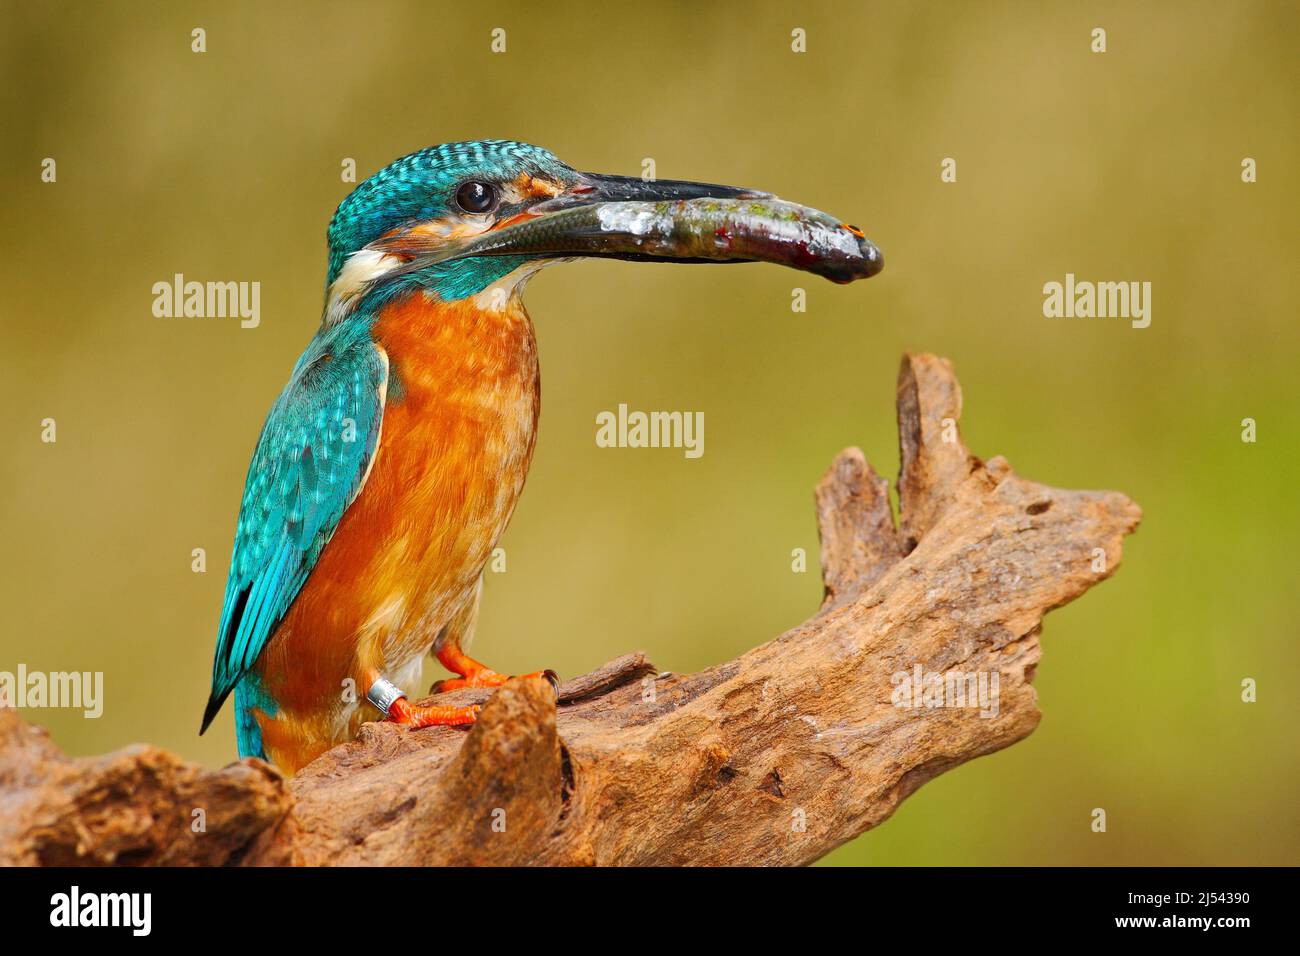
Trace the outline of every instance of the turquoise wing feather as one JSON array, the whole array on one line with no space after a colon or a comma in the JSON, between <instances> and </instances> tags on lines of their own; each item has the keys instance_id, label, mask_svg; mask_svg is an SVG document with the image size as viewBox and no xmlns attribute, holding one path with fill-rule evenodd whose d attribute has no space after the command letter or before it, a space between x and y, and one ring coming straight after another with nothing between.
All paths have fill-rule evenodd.
<instances>
[{"instance_id":1,"label":"turquoise wing feather","mask_svg":"<svg viewBox=\"0 0 1300 956\"><path fill-rule=\"evenodd\" d=\"M248 472L240 510L214 659L211 694L201 729L205 731L225 699L256 660L269 637L297 596L342 516L363 486L378 445L387 387L387 358L365 330L341 325L320 332L300 358L289 381L266 419Z\"/></svg>"}]
</instances>

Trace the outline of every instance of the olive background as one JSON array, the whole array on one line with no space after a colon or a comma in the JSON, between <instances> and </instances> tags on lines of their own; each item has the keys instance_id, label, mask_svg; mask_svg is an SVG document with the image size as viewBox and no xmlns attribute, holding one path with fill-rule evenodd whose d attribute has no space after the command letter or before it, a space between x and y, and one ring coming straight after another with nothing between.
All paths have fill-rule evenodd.
<instances>
[{"instance_id":1,"label":"olive background","mask_svg":"<svg viewBox=\"0 0 1300 956\"><path fill-rule=\"evenodd\" d=\"M240 492L259 426L320 316L327 219L349 189L339 170L352 157L360 180L408 151L448 140L500 137L539 143L580 169L636 175L651 157L658 175L761 187L856 223L885 251L885 273L846 288L771 265L718 268L589 261L549 268L527 290L541 348L544 410L530 484L504 540L508 572L489 575L475 652L499 670L580 673L630 649L644 649L661 668L686 672L731 658L807 618L821 597L811 490L838 450L856 443L883 474L897 472L893 385L905 349L952 358L966 394L963 434L976 455L1004 454L1020 474L1056 487L1122 489L1145 510L1116 576L1046 619L1036 685L1044 720L1027 741L944 774L908 799L889 821L826 858L836 864L1297 864L1297 428L1297 5L1293 3L323 3L4 3L0 4L0 323L0 529L0 669L104 671L105 713L94 721L68 711L24 711L71 754L95 754L144 740L215 767L235 757L229 706L204 738L197 737ZM596 447L594 415L618 407L705 412L705 455ZM151 286L180 272L188 279L261 282L261 326L243 330L236 319L155 319ZM1089 280L1152 282L1152 323L1043 317L1043 285L1070 272ZM57 183L40 182L42 158L57 159ZM957 183L940 182L942 158L957 159ZM58 443L40 442L43 418L57 419ZM1108 52L1090 52L1092 28L1106 28ZM1241 182L1242 158L1257 159L1258 183ZM808 550L808 573L791 572L793 548ZM207 549L207 573L191 572L191 549ZM807 289L807 313L791 312L792 288ZM1258 681L1258 702L1241 702L1242 679ZM193 28L206 29L207 53L190 52ZM507 52L490 52L495 27L506 29ZM791 51L792 29L806 30L807 53ZM1240 440L1246 417L1257 420L1258 442ZM1108 814L1107 833L1090 830L1095 807Z\"/></svg>"}]
</instances>

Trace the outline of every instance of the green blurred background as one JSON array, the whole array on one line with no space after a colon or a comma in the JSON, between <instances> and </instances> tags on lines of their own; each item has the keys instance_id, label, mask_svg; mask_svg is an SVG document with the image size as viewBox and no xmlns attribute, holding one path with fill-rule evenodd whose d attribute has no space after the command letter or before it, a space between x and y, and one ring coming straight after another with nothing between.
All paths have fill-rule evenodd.
<instances>
[{"instance_id":1,"label":"green blurred background","mask_svg":"<svg viewBox=\"0 0 1300 956\"><path fill-rule=\"evenodd\" d=\"M650 156L661 175L759 186L858 223L886 252L884 275L846 288L772 266L713 269L591 261L547 270L528 289L542 349L544 416L530 483L505 540L509 572L488 577L476 651L507 672L550 666L570 676L637 647L663 668L686 672L732 657L806 618L821 597L810 490L839 449L857 443L884 474L897 471L893 381L904 349L934 351L954 360L966 393L965 437L977 455L1005 454L1020 473L1052 485L1126 491L1146 512L1116 577L1047 619L1036 685L1045 718L1029 740L930 782L881 827L829 856L829 862L884 864L1297 864L1296 639L1297 255L1297 7L1294 3L576 4L4 4L0 42L0 248L3 328L0 669L105 671L105 716L26 710L72 755L149 741L214 767L235 756L229 707L207 737L197 738L240 489L261 421L319 320L326 221L347 190L339 164L351 156L362 179L399 155L436 142L492 136L538 142L579 168L636 175ZM594 414L618 406L705 411L705 454L596 448ZM1082 279L1152 281L1152 324L1043 318L1042 285L1069 272ZM151 286L180 272L190 279L262 282L261 327L244 331L234 319L154 319ZM807 314L790 312L792 287L808 289ZM1091 808L1108 810L1108 833L1090 832ZM1242 678L1258 680L1258 703L1240 702ZM958 160L958 182L940 183L942 158ZM809 550L809 572L791 573L794 547ZM42 158L57 159L58 183L40 182ZM58 443L40 443L44 417L58 420ZM208 549L208 573L190 572L194 547ZM1240 441L1242 418L1258 420L1258 443ZM1258 160L1259 182L1240 181L1245 156ZM207 30L207 53L190 52L192 28ZM1108 30L1107 53L1089 51L1096 26ZM507 53L490 52L494 27L506 29ZM807 30L807 53L791 52L793 28Z\"/></svg>"}]
</instances>

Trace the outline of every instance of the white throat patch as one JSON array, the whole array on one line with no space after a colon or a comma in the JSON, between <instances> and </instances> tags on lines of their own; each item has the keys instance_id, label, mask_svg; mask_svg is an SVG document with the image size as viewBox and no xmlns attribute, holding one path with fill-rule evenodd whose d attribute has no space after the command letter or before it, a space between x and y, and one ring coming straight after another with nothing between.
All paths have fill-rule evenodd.
<instances>
[{"instance_id":1,"label":"white throat patch","mask_svg":"<svg viewBox=\"0 0 1300 956\"><path fill-rule=\"evenodd\" d=\"M556 262L567 261L562 259L540 259L526 263L485 288L474 296L474 304L479 310L487 312L501 312L508 308L513 300L517 300L522 294L529 280L542 269Z\"/></svg>"},{"instance_id":2,"label":"white throat patch","mask_svg":"<svg viewBox=\"0 0 1300 956\"><path fill-rule=\"evenodd\" d=\"M323 322L327 326L332 326L343 319L355 305L356 300L368 283L403 264L400 258L367 248L363 248L348 257L341 271L329 288L328 299Z\"/></svg>"}]
</instances>

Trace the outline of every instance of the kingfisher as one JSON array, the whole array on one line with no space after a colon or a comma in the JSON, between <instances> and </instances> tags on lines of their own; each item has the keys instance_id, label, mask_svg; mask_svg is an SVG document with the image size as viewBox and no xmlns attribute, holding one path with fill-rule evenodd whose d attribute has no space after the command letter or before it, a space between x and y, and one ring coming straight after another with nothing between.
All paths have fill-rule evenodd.
<instances>
[{"instance_id":1,"label":"kingfisher","mask_svg":"<svg viewBox=\"0 0 1300 956\"><path fill-rule=\"evenodd\" d=\"M358 185L339 205L327 229L328 260L322 320L266 418L247 471L220 620L203 734L233 691L238 754L269 760L291 774L354 734L364 720L388 719L412 728L471 724L480 707L414 703L408 696L430 652L453 676L433 688L496 687L510 678L467 655L478 612L483 571L518 502L533 455L539 415L539 368L536 332L520 296L530 277L550 263L591 256L641 261L774 262L846 282L880 272L881 252L855 227L757 190L674 180L653 180L578 172L542 148L515 141L483 140L428 147L397 160Z\"/></svg>"}]
</instances>

